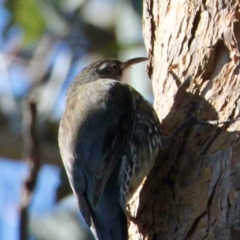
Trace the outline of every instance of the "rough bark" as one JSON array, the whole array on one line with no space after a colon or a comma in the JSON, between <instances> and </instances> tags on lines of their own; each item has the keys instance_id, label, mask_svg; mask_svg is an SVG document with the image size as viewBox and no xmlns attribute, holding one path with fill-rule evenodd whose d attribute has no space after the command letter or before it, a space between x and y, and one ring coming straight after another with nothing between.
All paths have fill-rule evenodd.
<instances>
[{"instance_id":1,"label":"rough bark","mask_svg":"<svg viewBox=\"0 0 240 240\"><path fill-rule=\"evenodd\" d=\"M179 126L191 116L195 116L201 119L210 120L218 119L222 121L239 117L240 82L239 71L240 25L239 1L215 0L210 1L202 0L171 1L167 0L158 1L152 0L144 1L143 31L149 58L148 73L152 80L155 99L154 105L162 124L162 131L164 135L170 135ZM143 235L148 239L173 239L182 240L197 239L235 240L240 239L240 148L239 136L240 121L219 125L191 125L181 132L176 139L163 149L153 169L147 179L140 194L139 206L137 212L135 222L138 229L131 228L133 239L141 239Z\"/></svg>"}]
</instances>

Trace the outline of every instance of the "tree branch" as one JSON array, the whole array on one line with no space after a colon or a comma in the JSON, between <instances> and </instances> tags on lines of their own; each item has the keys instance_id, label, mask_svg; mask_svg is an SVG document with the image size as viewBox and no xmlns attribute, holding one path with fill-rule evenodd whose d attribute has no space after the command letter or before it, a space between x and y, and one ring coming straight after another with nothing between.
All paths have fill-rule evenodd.
<instances>
[{"instance_id":1,"label":"tree branch","mask_svg":"<svg viewBox=\"0 0 240 240\"><path fill-rule=\"evenodd\" d=\"M25 146L24 149L27 156L26 160L29 168L29 174L26 179L23 185L22 194L20 205L20 240L28 240L28 213L29 207L36 184L39 171L41 164L39 156L39 152L38 145L36 130L37 118L37 103L32 100L28 100L26 105L27 105L25 110L23 114L23 133Z\"/></svg>"}]
</instances>

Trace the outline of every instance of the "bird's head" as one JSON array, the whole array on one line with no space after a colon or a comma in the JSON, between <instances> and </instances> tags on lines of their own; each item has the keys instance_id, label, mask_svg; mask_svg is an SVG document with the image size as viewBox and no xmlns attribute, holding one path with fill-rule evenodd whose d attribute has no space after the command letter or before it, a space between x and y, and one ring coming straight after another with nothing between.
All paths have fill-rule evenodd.
<instances>
[{"instance_id":1,"label":"bird's head","mask_svg":"<svg viewBox=\"0 0 240 240\"><path fill-rule=\"evenodd\" d=\"M122 81L124 77L132 65L148 60L144 57L138 57L140 58L135 58L122 62L116 59L110 58L104 60L100 60L95 62L91 64L87 67L82 70L78 78L80 78L80 79L82 83L91 82L100 79L112 79Z\"/></svg>"}]
</instances>

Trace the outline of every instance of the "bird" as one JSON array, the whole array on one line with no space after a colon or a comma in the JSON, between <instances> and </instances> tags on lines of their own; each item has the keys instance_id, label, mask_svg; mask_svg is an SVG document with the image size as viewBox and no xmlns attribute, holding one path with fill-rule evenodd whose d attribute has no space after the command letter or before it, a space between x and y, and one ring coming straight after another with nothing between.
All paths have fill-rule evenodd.
<instances>
[{"instance_id":1,"label":"bird","mask_svg":"<svg viewBox=\"0 0 240 240\"><path fill-rule=\"evenodd\" d=\"M161 147L161 132L159 119L152 105L138 92L126 82L129 76L129 71L133 65L148 60L144 57L130 59L124 62L113 58L109 58L94 62L80 72L70 86L67 93L65 111L60 122L58 139L61 157L68 176L71 187L79 205L80 211L89 227L94 227L98 240L128 240L128 227L126 205L144 179L148 175L154 164Z\"/></svg>"}]
</instances>

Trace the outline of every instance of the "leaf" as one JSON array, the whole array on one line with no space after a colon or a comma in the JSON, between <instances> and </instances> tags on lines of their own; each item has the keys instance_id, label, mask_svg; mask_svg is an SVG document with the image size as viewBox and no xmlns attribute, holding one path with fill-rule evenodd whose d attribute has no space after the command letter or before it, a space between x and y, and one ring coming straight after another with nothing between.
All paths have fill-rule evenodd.
<instances>
[{"instance_id":1,"label":"leaf","mask_svg":"<svg viewBox=\"0 0 240 240\"><path fill-rule=\"evenodd\" d=\"M16 0L10 0L6 1L6 8L10 11L10 12L12 16L12 23L20 26L24 33L23 44L23 45L27 45L30 44L35 41L42 35L46 25L46 22L43 17L39 9L40 9L38 2L39 1L33 0L26 0L22 1Z\"/></svg>"}]
</instances>

